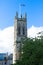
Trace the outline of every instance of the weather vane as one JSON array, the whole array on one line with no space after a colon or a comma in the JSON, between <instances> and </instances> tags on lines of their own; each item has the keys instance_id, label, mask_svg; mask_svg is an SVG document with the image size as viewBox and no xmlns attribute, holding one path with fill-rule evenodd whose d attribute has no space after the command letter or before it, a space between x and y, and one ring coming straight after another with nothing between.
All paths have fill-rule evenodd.
<instances>
[{"instance_id":1,"label":"weather vane","mask_svg":"<svg viewBox=\"0 0 43 65\"><path fill-rule=\"evenodd\" d=\"M25 4L21 4L20 6L21 8L21 15L22 13L22 7L25 7Z\"/></svg>"}]
</instances>

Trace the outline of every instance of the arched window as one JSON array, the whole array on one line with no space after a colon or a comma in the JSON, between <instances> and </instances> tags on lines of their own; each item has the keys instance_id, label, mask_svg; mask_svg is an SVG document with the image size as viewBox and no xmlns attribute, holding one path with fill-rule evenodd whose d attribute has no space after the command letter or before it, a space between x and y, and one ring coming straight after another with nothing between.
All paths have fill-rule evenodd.
<instances>
[{"instance_id":1,"label":"arched window","mask_svg":"<svg viewBox=\"0 0 43 65\"><path fill-rule=\"evenodd\" d=\"M20 25L18 28L18 35L20 35Z\"/></svg>"},{"instance_id":2,"label":"arched window","mask_svg":"<svg viewBox=\"0 0 43 65\"><path fill-rule=\"evenodd\" d=\"M23 35L25 35L25 28L23 26Z\"/></svg>"}]
</instances>

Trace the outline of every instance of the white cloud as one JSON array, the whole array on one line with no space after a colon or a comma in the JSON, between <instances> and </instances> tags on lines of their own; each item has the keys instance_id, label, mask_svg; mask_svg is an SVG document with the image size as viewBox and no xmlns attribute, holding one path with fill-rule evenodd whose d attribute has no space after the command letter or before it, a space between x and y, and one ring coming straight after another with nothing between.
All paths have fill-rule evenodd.
<instances>
[{"instance_id":1,"label":"white cloud","mask_svg":"<svg viewBox=\"0 0 43 65\"><path fill-rule=\"evenodd\" d=\"M29 28L27 32L27 36L30 37L37 37L37 33L43 31L43 27L37 27L33 26Z\"/></svg>"},{"instance_id":2,"label":"white cloud","mask_svg":"<svg viewBox=\"0 0 43 65\"><path fill-rule=\"evenodd\" d=\"M13 27L9 27L2 30L0 30L0 52L7 52L11 53L13 49L14 37L14 27L12 26Z\"/></svg>"},{"instance_id":3,"label":"white cloud","mask_svg":"<svg viewBox=\"0 0 43 65\"><path fill-rule=\"evenodd\" d=\"M13 52L13 48L14 40L14 27L12 26L10 27L8 27L2 30L0 28L0 52L6 52L10 53ZM43 27L37 27L33 26L29 28L27 32L27 36L29 37L33 37L37 36L37 33L41 31L43 31Z\"/></svg>"}]
</instances>

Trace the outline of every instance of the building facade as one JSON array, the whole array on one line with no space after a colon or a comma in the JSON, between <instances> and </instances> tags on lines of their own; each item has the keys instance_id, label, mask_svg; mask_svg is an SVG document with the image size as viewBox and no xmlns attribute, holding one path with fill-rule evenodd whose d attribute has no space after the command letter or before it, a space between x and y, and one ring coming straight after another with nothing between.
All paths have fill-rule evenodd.
<instances>
[{"instance_id":1,"label":"building facade","mask_svg":"<svg viewBox=\"0 0 43 65\"><path fill-rule=\"evenodd\" d=\"M0 65L6 65L7 63L7 57L8 57L7 53L0 53Z\"/></svg>"},{"instance_id":2,"label":"building facade","mask_svg":"<svg viewBox=\"0 0 43 65\"><path fill-rule=\"evenodd\" d=\"M8 55L7 53L0 53L0 65L9 65L13 64L13 54Z\"/></svg>"},{"instance_id":3,"label":"building facade","mask_svg":"<svg viewBox=\"0 0 43 65\"><path fill-rule=\"evenodd\" d=\"M21 38L27 37L27 21L26 12L23 17L22 14L19 18L18 16L18 12L16 12L16 15L14 21L14 46L13 59L13 63L15 63L15 60L19 60L20 56L20 52L21 44Z\"/></svg>"}]
</instances>

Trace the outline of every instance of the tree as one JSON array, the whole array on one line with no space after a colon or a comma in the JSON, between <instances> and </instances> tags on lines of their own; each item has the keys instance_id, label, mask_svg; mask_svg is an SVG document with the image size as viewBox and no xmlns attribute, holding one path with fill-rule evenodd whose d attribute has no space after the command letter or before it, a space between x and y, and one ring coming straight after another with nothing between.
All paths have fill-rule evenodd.
<instances>
[{"instance_id":1,"label":"tree","mask_svg":"<svg viewBox=\"0 0 43 65\"><path fill-rule=\"evenodd\" d=\"M39 39L36 38L34 39L27 38L25 41L23 39L22 43L23 47L22 45L21 56L20 60L17 61L15 65L43 65L43 38Z\"/></svg>"}]
</instances>

